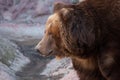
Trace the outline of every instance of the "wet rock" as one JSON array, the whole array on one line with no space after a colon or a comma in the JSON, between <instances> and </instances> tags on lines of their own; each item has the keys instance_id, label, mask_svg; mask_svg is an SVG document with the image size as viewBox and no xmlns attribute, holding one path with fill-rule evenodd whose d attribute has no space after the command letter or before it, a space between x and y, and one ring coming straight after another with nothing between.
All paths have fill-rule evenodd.
<instances>
[{"instance_id":1,"label":"wet rock","mask_svg":"<svg viewBox=\"0 0 120 80\"><path fill-rule=\"evenodd\" d=\"M67 74L62 78L59 80L80 80L80 79L77 74L75 70L70 70L68 74Z\"/></svg>"},{"instance_id":2,"label":"wet rock","mask_svg":"<svg viewBox=\"0 0 120 80\"><path fill-rule=\"evenodd\" d=\"M57 79L62 80L79 80L79 79L76 72L73 68L73 66L70 58L64 58L60 60L58 60L54 59L49 62L46 66L46 67L43 71L43 72L39 74L42 75L43 75L53 79L55 77L59 78L54 80L59 80Z\"/></svg>"},{"instance_id":3,"label":"wet rock","mask_svg":"<svg viewBox=\"0 0 120 80\"><path fill-rule=\"evenodd\" d=\"M31 61L21 53L20 54L19 50L17 50L18 54L17 52L15 59L14 57L14 60L10 66L9 68L10 68L16 72L21 70L22 68L23 67L28 63Z\"/></svg>"},{"instance_id":4,"label":"wet rock","mask_svg":"<svg viewBox=\"0 0 120 80\"><path fill-rule=\"evenodd\" d=\"M30 62L28 58L23 56L22 53L20 53L18 49L16 48L18 48L17 45L16 45L8 40L4 38L0 37L0 61L4 64L12 68L14 65L16 68L14 68L15 72L16 70L17 67L19 69L18 67L20 67L29 62ZM25 61L22 61L23 60Z\"/></svg>"},{"instance_id":5,"label":"wet rock","mask_svg":"<svg viewBox=\"0 0 120 80\"><path fill-rule=\"evenodd\" d=\"M30 62L30 61L27 57L23 56L24 55L20 52L19 51L17 45L7 39L6 39L2 37L0 37L0 80L16 80L15 72L21 70L21 68L25 66L26 64Z\"/></svg>"},{"instance_id":6,"label":"wet rock","mask_svg":"<svg viewBox=\"0 0 120 80\"><path fill-rule=\"evenodd\" d=\"M44 69L42 73L39 74L41 75L45 75L49 77L52 76L56 76L61 74L65 74L69 73L70 69L72 69L72 64L70 58L64 58L60 60L58 60L54 59L49 62L46 66L45 71Z\"/></svg>"},{"instance_id":7,"label":"wet rock","mask_svg":"<svg viewBox=\"0 0 120 80\"><path fill-rule=\"evenodd\" d=\"M16 80L16 78L15 74L9 67L4 64L0 62L0 80Z\"/></svg>"},{"instance_id":8,"label":"wet rock","mask_svg":"<svg viewBox=\"0 0 120 80\"><path fill-rule=\"evenodd\" d=\"M12 65L11 64L14 60L16 52L15 48L16 46L9 41L10 40L4 39L1 37L0 38L0 61L8 66Z\"/></svg>"}]
</instances>

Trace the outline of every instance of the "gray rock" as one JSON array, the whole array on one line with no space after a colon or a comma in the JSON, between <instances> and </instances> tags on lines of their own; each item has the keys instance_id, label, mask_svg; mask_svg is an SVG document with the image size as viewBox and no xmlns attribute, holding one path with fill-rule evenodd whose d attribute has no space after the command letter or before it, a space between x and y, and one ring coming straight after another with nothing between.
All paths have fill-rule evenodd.
<instances>
[{"instance_id":1,"label":"gray rock","mask_svg":"<svg viewBox=\"0 0 120 80\"><path fill-rule=\"evenodd\" d=\"M9 67L4 64L0 62L0 80L16 80L16 78L15 74Z\"/></svg>"},{"instance_id":2,"label":"gray rock","mask_svg":"<svg viewBox=\"0 0 120 80\"><path fill-rule=\"evenodd\" d=\"M30 61L27 57L23 56L23 54L19 52L17 45L8 40L4 38L0 37L0 61L4 64L8 66L15 71L21 70L19 69L24 66L26 64L30 62Z\"/></svg>"},{"instance_id":3,"label":"gray rock","mask_svg":"<svg viewBox=\"0 0 120 80\"><path fill-rule=\"evenodd\" d=\"M73 68L72 63L70 58L65 58L58 60L54 59L49 62L46 66L45 71L44 69L42 73L40 73L40 75L44 75L48 77L56 76L60 75L64 75L68 74L72 69L73 71ZM53 68L53 66L54 66L54 67Z\"/></svg>"},{"instance_id":4,"label":"gray rock","mask_svg":"<svg viewBox=\"0 0 120 80\"><path fill-rule=\"evenodd\" d=\"M7 39L6 39L2 37L0 37L0 80L16 80L15 72L20 71L18 70L22 70L20 69L26 65L26 64L30 62L30 60L21 53L20 52L18 49L17 45Z\"/></svg>"},{"instance_id":5,"label":"gray rock","mask_svg":"<svg viewBox=\"0 0 120 80\"><path fill-rule=\"evenodd\" d=\"M16 45L12 44L9 40L2 38L0 38L0 61L8 66L12 65L11 64L14 60L16 52L15 47L16 49Z\"/></svg>"}]
</instances>

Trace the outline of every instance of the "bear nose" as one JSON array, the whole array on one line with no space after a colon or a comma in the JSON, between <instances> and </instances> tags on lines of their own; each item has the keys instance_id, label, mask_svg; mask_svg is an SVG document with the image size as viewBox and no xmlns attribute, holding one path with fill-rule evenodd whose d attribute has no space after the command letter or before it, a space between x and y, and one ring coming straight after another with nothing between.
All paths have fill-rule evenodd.
<instances>
[{"instance_id":1,"label":"bear nose","mask_svg":"<svg viewBox=\"0 0 120 80\"><path fill-rule=\"evenodd\" d=\"M41 50L37 49L36 52L40 53L40 51Z\"/></svg>"},{"instance_id":2,"label":"bear nose","mask_svg":"<svg viewBox=\"0 0 120 80\"><path fill-rule=\"evenodd\" d=\"M38 53L40 53L40 50L39 49L35 47L34 50Z\"/></svg>"},{"instance_id":3,"label":"bear nose","mask_svg":"<svg viewBox=\"0 0 120 80\"><path fill-rule=\"evenodd\" d=\"M41 53L39 49L34 50L38 53Z\"/></svg>"}]
</instances>

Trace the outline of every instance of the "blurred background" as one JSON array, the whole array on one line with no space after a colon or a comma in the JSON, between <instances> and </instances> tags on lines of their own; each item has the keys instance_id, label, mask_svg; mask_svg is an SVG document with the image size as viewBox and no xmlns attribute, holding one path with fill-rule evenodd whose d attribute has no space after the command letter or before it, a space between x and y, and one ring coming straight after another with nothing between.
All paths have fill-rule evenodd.
<instances>
[{"instance_id":1,"label":"blurred background","mask_svg":"<svg viewBox=\"0 0 120 80\"><path fill-rule=\"evenodd\" d=\"M68 4L73 4L77 3L82 0L0 0L0 80L78 80L76 73L73 68L72 65L71 60L68 58L57 60L53 57L52 56L50 57L44 58L42 57L34 51L34 48L36 44L40 41L43 35L45 26L44 26L47 19L50 14L52 14L53 6L55 2L62 2Z\"/></svg>"}]
</instances>

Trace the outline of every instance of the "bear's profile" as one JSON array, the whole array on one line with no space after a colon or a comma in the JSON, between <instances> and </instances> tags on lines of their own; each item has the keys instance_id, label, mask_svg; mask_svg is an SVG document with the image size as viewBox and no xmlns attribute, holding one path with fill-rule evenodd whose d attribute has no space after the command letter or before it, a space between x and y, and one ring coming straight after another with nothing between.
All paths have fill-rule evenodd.
<instances>
[{"instance_id":1,"label":"bear's profile","mask_svg":"<svg viewBox=\"0 0 120 80\"><path fill-rule=\"evenodd\" d=\"M120 0L84 0L83 2L76 4L67 5L65 4L59 3L55 4L54 8L54 12L48 19L46 23L46 27L44 36L41 41L40 41L36 47L36 48L41 54L46 56L51 55L53 55L61 57L71 57L73 64L74 67L81 80L120 80Z\"/></svg>"}]
</instances>

